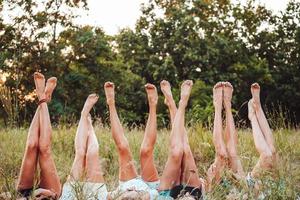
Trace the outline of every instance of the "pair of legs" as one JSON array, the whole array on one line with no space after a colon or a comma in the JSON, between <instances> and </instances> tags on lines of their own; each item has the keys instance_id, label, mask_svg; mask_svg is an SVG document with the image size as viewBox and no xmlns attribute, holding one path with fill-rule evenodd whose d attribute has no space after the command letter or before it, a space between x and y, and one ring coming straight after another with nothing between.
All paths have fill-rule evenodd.
<instances>
[{"instance_id":1,"label":"pair of legs","mask_svg":"<svg viewBox=\"0 0 300 200\"><path fill-rule=\"evenodd\" d=\"M20 173L17 185L17 190L21 192L25 190L31 190L34 186L34 178L38 163L41 169L40 174L40 180L39 187L41 188L38 195L48 196L45 194L49 194L49 196L56 197L60 195L61 191L61 186L60 182L55 165L54 161L51 154L51 139L52 131L49 113L48 109L47 104L51 99L52 93L56 86L57 80L53 77L47 80L46 87L45 84L45 80L44 76L40 73L35 72L34 77L35 84L36 88L36 91L40 104L37 109L30 126L28 135L27 140L25 152L22 162Z\"/></svg>"},{"instance_id":2,"label":"pair of legs","mask_svg":"<svg viewBox=\"0 0 300 200\"><path fill-rule=\"evenodd\" d=\"M104 179L102 173L99 157L99 146L97 138L94 129L92 125L92 121L89 113L93 106L97 101L99 97L95 94L88 95L88 97L84 105L81 115L76 134L75 141L75 158L72 166L70 175L68 179L70 181L80 181L96 183L104 183Z\"/></svg>"},{"instance_id":3,"label":"pair of legs","mask_svg":"<svg viewBox=\"0 0 300 200\"><path fill-rule=\"evenodd\" d=\"M251 172L251 176L256 178L260 175L262 171L269 170L273 167L276 160L276 151L275 149L273 135L261 106L260 99L260 88L259 84L255 83L251 85L252 98L248 104L248 112L249 112L248 116L251 123L253 135L255 146L260 155L259 159L257 163Z\"/></svg>"},{"instance_id":4,"label":"pair of legs","mask_svg":"<svg viewBox=\"0 0 300 200\"><path fill-rule=\"evenodd\" d=\"M172 96L170 84L166 81L161 81L161 88L163 93L165 97L165 103L168 107L170 114L171 121L172 125L170 140L170 146L168 158L162 176L160 180L160 184L159 189L161 191L173 189L172 188L177 185L182 184L192 187L199 188L203 185L199 178L196 165L188 141L187 132L184 125L185 121L185 111L189 98L193 83L192 81L188 80L182 84L181 89L181 98L177 109L175 102Z\"/></svg>"},{"instance_id":5,"label":"pair of legs","mask_svg":"<svg viewBox=\"0 0 300 200\"><path fill-rule=\"evenodd\" d=\"M214 125L213 130L213 142L215 147L216 153L215 161L208 170L207 175L207 182L208 190L211 190L212 184L215 183L219 183L221 180L221 174L228 163L230 168L238 179L245 177L244 172L237 151L237 145L238 141L237 138L237 134L231 109L231 101L232 97L233 89L232 85L228 82L218 82L213 89L213 101L215 109ZM222 113L223 105L225 110L225 123L224 138L223 133L222 123L223 125L222 117Z\"/></svg>"},{"instance_id":6,"label":"pair of legs","mask_svg":"<svg viewBox=\"0 0 300 200\"><path fill-rule=\"evenodd\" d=\"M124 130L119 119L116 108L115 103L115 97L114 84L110 82L106 82L104 86L105 93L110 114L110 118L112 133L113 138L118 150L119 158L119 181L127 181L136 178L138 175L136 168L133 161L132 154L130 149L129 144L124 134ZM147 182L153 182L159 179L157 170L154 163L153 151L156 140L157 134L156 108L158 97L157 91L155 86L151 84L146 84L145 87L147 93L149 106L149 114L144 136L140 151L141 173L142 179Z\"/></svg>"}]
</instances>

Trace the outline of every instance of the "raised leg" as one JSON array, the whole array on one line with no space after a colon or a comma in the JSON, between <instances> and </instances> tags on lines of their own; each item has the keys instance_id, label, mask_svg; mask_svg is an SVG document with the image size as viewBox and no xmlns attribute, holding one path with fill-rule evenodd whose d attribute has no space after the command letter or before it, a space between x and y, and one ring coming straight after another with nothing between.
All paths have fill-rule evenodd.
<instances>
[{"instance_id":1,"label":"raised leg","mask_svg":"<svg viewBox=\"0 0 300 200\"><path fill-rule=\"evenodd\" d=\"M183 148L184 132L185 130L184 125L185 115L185 111L193 83L189 80L182 83L181 94L181 98L178 109L175 115L174 121L172 125L172 129L170 139L170 149L167 162L161 178L160 183L159 190L167 190L172 188L176 183L176 182L181 176L180 172L183 154Z\"/></svg>"},{"instance_id":2,"label":"raised leg","mask_svg":"<svg viewBox=\"0 0 300 200\"><path fill-rule=\"evenodd\" d=\"M87 144L90 128L88 119L90 110L91 110L93 106L97 101L99 97L95 94L91 94L87 98L81 113L81 115L76 134L75 139L75 156L70 175L69 179L72 180L79 180L83 179L86 172L85 169L85 164L87 148Z\"/></svg>"},{"instance_id":3,"label":"raised leg","mask_svg":"<svg viewBox=\"0 0 300 200\"><path fill-rule=\"evenodd\" d=\"M165 98L164 101L165 104L168 108L170 116L171 127L171 129L174 123L174 119L177 111L177 107L172 95L171 86L169 82L165 80L162 80L160 84L161 90ZM176 183L180 184L181 180L181 177L178 176L178 181L177 179ZM179 174L183 174L181 172L182 168L181 166L179 173Z\"/></svg>"},{"instance_id":4,"label":"raised leg","mask_svg":"<svg viewBox=\"0 0 300 200\"><path fill-rule=\"evenodd\" d=\"M183 145L184 153L183 157L180 182L186 184L190 186L197 187L201 184L199 179L198 172L193 155L190 148L188 140L187 133L186 129L184 127L184 136ZM174 122L174 119L177 109L175 102L172 95L171 88L171 87L168 81L164 80L163 80L160 85L161 85L161 89L165 97L165 103L168 107L170 115L171 121L171 123Z\"/></svg>"},{"instance_id":5,"label":"raised leg","mask_svg":"<svg viewBox=\"0 0 300 200\"><path fill-rule=\"evenodd\" d=\"M86 177L88 182L104 183L104 180L102 172L101 165L99 158L99 145L94 129L92 125L92 122L90 117L88 117L89 129L89 133L87 146L86 161L86 169L87 177Z\"/></svg>"},{"instance_id":6,"label":"raised leg","mask_svg":"<svg viewBox=\"0 0 300 200\"><path fill-rule=\"evenodd\" d=\"M132 155L129 146L129 144L124 134L124 131L119 119L115 105L115 101L114 84L110 82L106 82L104 86L105 93L107 101L108 107L109 105L110 119L112 132L112 136L117 147L119 156L119 178L121 181L125 181L130 180L138 176L137 173L136 169L134 165Z\"/></svg>"},{"instance_id":7,"label":"raised leg","mask_svg":"<svg viewBox=\"0 0 300 200\"><path fill-rule=\"evenodd\" d=\"M264 136L269 147L270 148L274 158L276 152L275 148L273 135L268 122L265 115L260 102L260 87L258 83L255 83L251 85L251 90L252 96L255 112L259 125Z\"/></svg>"},{"instance_id":8,"label":"raised leg","mask_svg":"<svg viewBox=\"0 0 300 200\"><path fill-rule=\"evenodd\" d=\"M251 173L251 176L256 177L258 177L262 171L266 170L270 170L272 167L272 154L271 150L268 145L260 128L254 109L253 100L250 100L248 104L248 115L249 119L251 122L253 135L255 146L260 155L259 160L255 166Z\"/></svg>"},{"instance_id":9,"label":"raised leg","mask_svg":"<svg viewBox=\"0 0 300 200\"><path fill-rule=\"evenodd\" d=\"M141 145L140 154L141 169L141 173L142 179L148 182L153 182L158 180L159 178L157 170L155 166L153 153L157 135L157 126L156 107L158 99L158 96L157 91L155 86L151 84L146 84L145 87L147 93L149 106L149 114L147 122L143 141Z\"/></svg>"},{"instance_id":10,"label":"raised leg","mask_svg":"<svg viewBox=\"0 0 300 200\"><path fill-rule=\"evenodd\" d=\"M51 139L52 131L49 113L47 104L45 102L40 104L40 113L39 118L40 122L40 126L39 149L39 164L41 169L40 178L40 187L46 189L50 190L58 195L60 194L61 190L61 186L54 161L52 157L51 148ZM56 78L52 78L47 81L46 90L53 90L56 85ZM40 100L46 99L46 95L45 92L41 92L37 91L37 94Z\"/></svg>"},{"instance_id":11,"label":"raised leg","mask_svg":"<svg viewBox=\"0 0 300 200\"><path fill-rule=\"evenodd\" d=\"M172 95L171 87L169 82L165 80L164 80L160 82L161 90L163 93L165 98L164 102L168 107L170 115L171 123L173 126L175 115L177 111L176 103L175 102Z\"/></svg>"},{"instance_id":12,"label":"raised leg","mask_svg":"<svg viewBox=\"0 0 300 200\"><path fill-rule=\"evenodd\" d=\"M207 175L207 182L208 190L210 190L214 180L217 183L219 183L221 179L221 174L226 164L227 158L227 152L225 144L223 139L222 132L222 111L223 89L223 84L222 82L218 82L214 87L213 92L213 101L215 109L214 127L213 130L213 142L215 147L216 153L215 161L214 162L210 167L208 170Z\"/></svg>"},{"instance_id":13,"label":"raised leg","mask_svg":"<svg viewBox=\"0 0 300 200\"><path fill-rule=\"evenodd\" d=\"M34 185L34 177L37 165L38 155L38 149L39 129L39 109L38 107L31 123L28 134L27 139L25 153L23 158L17 185L17 190L21 190L28 189L32 188Z\"/></svg>"},{"instance_id":14,"label":"raised leg","mask_svg":"<svg viewBox=\"0 0 300 200\"><path fill-rule=\"evenodd\" d=\"M17 190L21 190L28 189L32 188L34 185L34 175L36 170L38 158L38 151L39 135L40 127L39 116L39 112L40 108L38 107L35 114L30 126L27 139L25 153L23 158L17 185ZM45 79L43 75L39 73L35 72L37 73L34 73L34 80L36 88L36 93L40 93L44 92L45 88Z\"/></svg>"},{"instance_id":15,"label":"raised leg","mask_svg":"<svg viewBox=\"0 0 300 200\"><path fill-rule=\"evenodd\" d=\"M245 176L241 162L237 152L237 142L238 144L237 137L237 133L235 129L234 119L233 118L231 108L231 101L232 97L233 89L232 85L228 82L224 82L223 84L224 89L223 90L224 94L224 98L223 98L226 116L226 120L225 137L226 144L228 155L230 167L239 179L245 177Z\"/></svg>"}]
</instances>

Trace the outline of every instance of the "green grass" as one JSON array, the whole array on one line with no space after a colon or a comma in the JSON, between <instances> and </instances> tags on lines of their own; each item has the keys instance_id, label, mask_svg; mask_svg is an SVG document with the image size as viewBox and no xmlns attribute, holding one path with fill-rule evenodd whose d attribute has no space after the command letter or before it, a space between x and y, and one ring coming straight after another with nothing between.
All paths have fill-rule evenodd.
<instances>
[{"instance_id":1,"label":"green grass","mask_svg":"<svg viewBox=\"0 0 300 200\"><path fill-rule=\"evenodd\" d=\"M297 199L297 195L300 195L300 131L289 129L279 129L274 132L277 150L279 154L280 159L278 167L272 175L266 174L262 179L262 187L266 190L267 199ZM0 134L0 193L5 192L15 193L14 189L24 151L27 134L27 129L1 129ZM76 129L75 125L71 128L61 127L54 129L52 144L53 154L60 178L62 183L64 183L69 172L74 156L74 140ZM190 144L198 167L199 175L203 178L208 168L214 159L214 147L212 144L212 132L199 125L195 125L189 129ZM118 162L116 149L112 140L109 128L97 126L95 127L100 146L100 154L105 178L110 191L118 184ZM238 183L230 176L230 172L225 172L224 177L231 183L226 186L216 186L210 194L207 194L208 199L227 199L242 199L242 196L247 196L251 200L253 195L250 189L246 187L243 183ZM257 161L258 155L254 145L251 130L239 130L239 144L238 148L245 172L250 172ZM167 158L168 146L169 130L164 129L159 131L157 142L155 149L155 159L159 174L161 174ZM139 169L139 150L143 135L143 129L134 129L126 132L136 164Z\"/></svg>"}]
</instances>

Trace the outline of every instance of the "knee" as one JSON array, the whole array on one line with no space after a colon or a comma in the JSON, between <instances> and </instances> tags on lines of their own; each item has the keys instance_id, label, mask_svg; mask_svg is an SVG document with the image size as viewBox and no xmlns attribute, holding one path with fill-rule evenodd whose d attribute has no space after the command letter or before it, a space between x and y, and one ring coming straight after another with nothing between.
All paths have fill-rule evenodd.
<instances>
[{"instance_id":1,"label":"knee","mask_svg":"<svg viewBox=\"0 0 300 200\"><path fill-rule=\"evenodd\" d=\"M216 155L220 160L224 161L228 159L228 153L225 151L218 151L217 153L216 151Z\"/></svg>"},{"instance_id":2,"label":"knee","mask_svg":"<svg viewBox=\"0 0 300 200\"><path fill-rule=\"evenodd\" d=\"M117 145L118 150L120 154L127 154L130 150L129 144L126 140L126 142L122 142Z\"/></svg>"},{"instance_id":3,"label":"knee","mask_svg":"<svg viewBox=\"0 0 300 200\"><path fill-rule=\"evenodd\" d=\"M263 162L265 166L269 168L273 166L273 154L270 152L265 152L267 153L264 153L261 155L261 159Z\"/></svg>"},{"instance_id":4,"label":"knee","mask_svg":"<svg viewBox=\"0 0 300 200\"><path fill-rule=\"evenodd\" d=\"M51 145L47 145L49 144L45 145L40 145L39 148L39 152L43 155L47 155L51 154Z\"/></svg>"},{"instance_id":5,"label":"knee","mask_svg":"<svg viewBox=\"0 0 300 200\"><path fill-rule=\"evenodd\" d=\"M227 155L229 158L237 158L238 156L236 150L232 149L229 148L227 152L228 152Z\"/></svg>"},{"instance_id":6,"label":"knee","mask_svg":"<svg viewBox=\"0 0 300 200\"><path fill-rule=\"evenodd\" d=\"M36 151L38 148L38 142L32 141L28 141L26 145L27 151Z\"/></svg>"},{"instance_id":7,"label":"knee","mask_svg":"<svg viewBox=\"0 0 300 200\"><path fill-rule=\"evenodd\" d=\"M75 158L80 159L84 158L86 154L86 150L83 148L79 148L81 149L76 149L75 154Z\"/></svg>"},{"instance_id":8,"label":"knee","mask_svg":"<svg viewBox=\"0 0 300 200\"><path fill-rule=\"evenodd\" d=\"M148 156L152 155L153 151L153 148L146 146L142 146L140 150L140 156L141 158L150 157Z\"/></svg>"},{"instance_id":9,"label":"knee","mask_svg":"<svg viewBox=\"0 0 300 200\"><path fill-rule=\"evenodd\" d=\"M91 158L98 157L99 153L99 146L95 144L96 145L91 145L88 147L86 155L87 159Z\"/></svg>"},{"instance_id":10,"label":"knee","mask_svg":"<svg viewBox=\"0 0 300 200\"><path fill-rule=\"evenodd\" d=\"M171 149L170 155L173 161L178 162L178 164L181 160L183 156L184 152L183 146L182 148L179 144L178 146L172 146Z\"/></svg>"}]
</instances>

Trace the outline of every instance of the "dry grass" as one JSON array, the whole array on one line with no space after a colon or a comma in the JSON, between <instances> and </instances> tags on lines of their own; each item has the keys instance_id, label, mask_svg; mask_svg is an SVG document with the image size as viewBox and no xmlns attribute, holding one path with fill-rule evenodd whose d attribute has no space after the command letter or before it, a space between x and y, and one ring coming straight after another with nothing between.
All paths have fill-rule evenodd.
<instances>
[{"instance_id":1,"label":"dry grass","mask_svg":"<svg viewBox=\"0 0 300 200\"><path fill-rule=\"evenodd\" d=\"M278 129L274 133L277 149L280 157L280 161L276 170L272 176L267 174L262 178L263 188L265 191L266 199L296 199L300 194L300 131L287 129ZM0 193L5 192L9 192L14 195L15 193L14 187L24 151L27 133L27 129L2 129L0 132ZM70 169L74 156L74 148L73 143L76 130L75 126L70 128L60 127L55 129L53 135L53 140L52 145L54 158L62 183L65 181ZM190 144L197 164L200 176L204 177L207 169L214 159L214 148L212 144L212 132L199 125L195 125L189 129ZM116 150L108 128L96 127L96 131L100 146L100 153L105 179L110 190L114 188L118 182L118 162ZM241 183L237 183L232 177L229 172L225 172L224 179L227 184L215 187L212 193L207 195L207 199L238 199L243 199L246 195L248 199L253 199L251 190ZM251 171L258 158L258 154L255 149L252 136L250 130L239 130L239 151L245 171ZM159 131L158 139L155 149L155 160L160 174L162 173L167 157L169 131L165 129ZM135 129L126 132L137 167L139 168L139 149L144 132L140 129Z\"/></svg>"}]
</instances>

